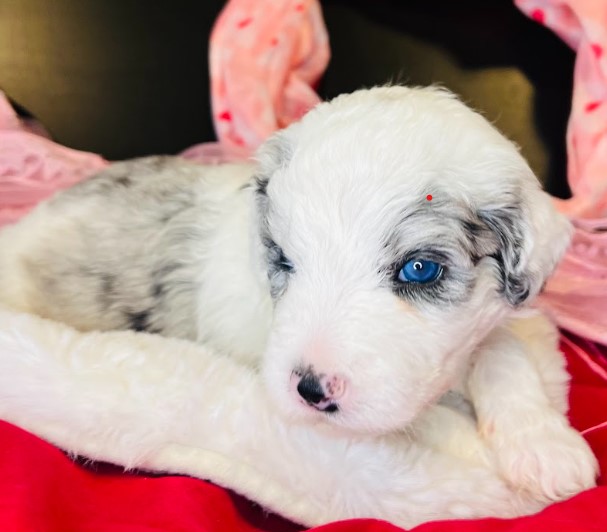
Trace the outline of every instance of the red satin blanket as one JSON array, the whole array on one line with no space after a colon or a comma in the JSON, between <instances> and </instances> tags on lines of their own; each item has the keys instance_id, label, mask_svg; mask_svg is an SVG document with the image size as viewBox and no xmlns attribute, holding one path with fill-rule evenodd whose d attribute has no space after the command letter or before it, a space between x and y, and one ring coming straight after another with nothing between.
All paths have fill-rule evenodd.
<instances>
[{"instance_id":1,"label":"red satin blanket","mask_svg":"<svg viewBox=\"0 0 607 532\"><path fill-rule=\"evenodd\" d=\"M113 468L97 465L84 466L74 462L59 450L19 428L0 422L0 532L70 532L75 531L158 532L250 532L254 531L293 532L302 528L266 513L258 506L227 491L203 481L185 477L123 474ZM568 358L571 372L574 376L571 394L571 418L575 426L585 434L600 461L602 471L607 471L607 352L583 340L563 337L562 347ZM565 502L553 505L537 515L513 520L498 520L492 519L430 523L416 528L416 532L454 531L521 532L607 531L607 487L602 480L600 486ZM330 524L314 530L326 532L387 532L401 530L382 521L356 520Z\"/></svg>"}]
</instances>

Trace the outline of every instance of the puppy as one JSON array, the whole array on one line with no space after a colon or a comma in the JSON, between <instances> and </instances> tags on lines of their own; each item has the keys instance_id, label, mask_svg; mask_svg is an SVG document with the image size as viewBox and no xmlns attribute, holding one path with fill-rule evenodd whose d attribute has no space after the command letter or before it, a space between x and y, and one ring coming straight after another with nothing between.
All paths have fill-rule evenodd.
<instances>
[{"instance_id":1,"label":"puppy","mask_svg":"<svg viewBox=\"0 0 607 532\"><path fill-rule=\"evenodd\" d=\"M381 434L415 426L427 444L446 449L439 421L425 415L422 429L416 425L429 406L455 398L467 407L508 482L546 501L562 499L594 485L597 463L583 439L568 424L565 416L568 379L553 328L540 316L523 318L521 311L539 292L568 245L571 226L555 209L517 149L483 118L443 89L391 87L358 91L318 106L298 123L275 135L258 152L256 165L197 166L175 158L155 157L115 164L102 173L54 197L0 235L0 300L14 308L67 323L82 330L134 329L194 340L259 367L274 405L293 421L328 424L346 433Z\"/></svg>"}]
</instances>

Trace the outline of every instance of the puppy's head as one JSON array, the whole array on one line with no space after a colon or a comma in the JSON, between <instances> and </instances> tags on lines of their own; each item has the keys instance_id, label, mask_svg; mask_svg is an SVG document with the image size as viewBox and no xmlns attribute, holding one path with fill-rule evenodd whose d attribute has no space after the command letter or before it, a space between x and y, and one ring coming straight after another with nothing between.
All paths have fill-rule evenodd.
<instances>
[{"instance_id":1,"label":"puppy's head","mask_svg":"<svg viewBox=\"0 0 607 532\"><path fill-rule=\"evenodd\" d=\"M534 299L568 245L570 230L567 220L557 213L518 150L491 125L445 90L430 88L382 87L341 96L316 108L299 123L273 137L260 149L257 200L260 236L265 252L267 273L275 306L274 320L262 371L275 403L292 418L322 419L351 431L383 432L403 427L454 385L478 343L512 310Z\"/></svg>"}]
</instances>

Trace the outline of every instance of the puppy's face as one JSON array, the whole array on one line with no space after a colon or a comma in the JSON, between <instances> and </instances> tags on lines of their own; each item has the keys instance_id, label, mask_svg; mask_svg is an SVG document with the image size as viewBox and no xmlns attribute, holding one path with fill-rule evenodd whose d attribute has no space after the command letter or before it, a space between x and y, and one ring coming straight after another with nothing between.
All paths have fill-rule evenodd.
<instances>
[{"instance_id":1,"label":"puppy's face","mask_svg":"<svg viewBox=\"0 0 607 532\"><path fill-rule=\"evenodd\" d=\"M317 107L299 123L270 140L259 152L260 169L257 194L259 226L270 287L275 303L274 320L262 371L274 402L292 419L323 419L348 431L377 433L402 428L455 384L470 362L475 346L512 310L537 295L569 241L569 223L557 213L517 149L480 116L443 90L388 87L356 92Z\"/></svg>"}]
</instances>

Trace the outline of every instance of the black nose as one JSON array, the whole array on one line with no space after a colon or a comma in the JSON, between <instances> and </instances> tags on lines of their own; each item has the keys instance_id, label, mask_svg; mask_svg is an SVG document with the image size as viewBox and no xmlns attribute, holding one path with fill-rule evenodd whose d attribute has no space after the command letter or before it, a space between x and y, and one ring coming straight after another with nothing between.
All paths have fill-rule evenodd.
<instances>
[{"instance_id":1,"label":"black nose","mask_svg":"<svg viewBox=\"0 0 607 532\"><path fill-rule=\"evenodd\" d=\"M317 404L325 398L324 392L318 377L311 373L305 373L297 387L298 392L305 401L311 404Z\"/></svg>"}]
</instances>

